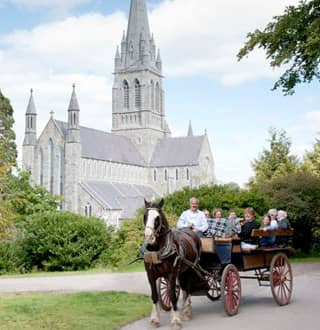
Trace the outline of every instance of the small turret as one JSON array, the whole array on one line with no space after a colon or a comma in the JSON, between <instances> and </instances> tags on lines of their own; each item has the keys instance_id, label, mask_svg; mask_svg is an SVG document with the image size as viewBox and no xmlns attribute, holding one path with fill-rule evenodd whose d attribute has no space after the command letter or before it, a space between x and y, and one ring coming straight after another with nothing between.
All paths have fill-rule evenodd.
<instances>
[{"instance_id":1,"label":"small turret","mask_svg":"<svg viewBox=\"0 0 320 330\"><path fill-rule=\"evenodd\" d=\"M189 120L189 124L187 136L190 136L188 137L193 136L193 131L191 123L191 120Z\"/></svg>"},{"instance_id":2,"label":"small turret","mask_svg":"<svg viewBox=\"0 0 320 330\"><path fill-rule=\"evenodd\" d=\"M36 134L37 133L36 122L37 114L33 96L33 89L31 89L30 92L30 96L25 116L26 119L25 124L25 136L24 140L23 145L36 145L36 139L37 141Z\"/></svg>"},{"instance_id":3,"label":"small turret","mask_svg":"<svg viewBox=\"0 0 320 330\"><path fill-rule=\"evenodd\" d=\"M156 66L161 73L162 70L162 62L159 48L158 50L156 62Z\"/></svg>"},{"instance_id":4,"label":"small turret","mask_svg":"<svg viewBox=\"0 0 320 330\"><path fill-rule=\"evenodd\" d=\"M115 57L115 72L119 71L119 70L121 67L121 59L119 51L119 47L117 46Z\"/></svg>"},{"instance_id":5,"label":"small turret","mask_svg":"<svg viewBox=\"0 0 320 330\"><path fill-rule=\"evenodd\" d=\"M124 63L126 55L127 49L127 42L125 32L124 30L123 33L121 44L121 57L122 63Z\"/></svg>"},{"instance_id":6,"label":"small turret","mask_svg":"<svg viewBox=\"0 0 320 330\"><path fill-rule=\"evenodd\" d=\"M80 134L79 117L80 111L78 102L77 97L75 91L75 84L73 84L73 90L68 110L68 127L67 142L80 142Z\"/></svg>"}]
</instances>

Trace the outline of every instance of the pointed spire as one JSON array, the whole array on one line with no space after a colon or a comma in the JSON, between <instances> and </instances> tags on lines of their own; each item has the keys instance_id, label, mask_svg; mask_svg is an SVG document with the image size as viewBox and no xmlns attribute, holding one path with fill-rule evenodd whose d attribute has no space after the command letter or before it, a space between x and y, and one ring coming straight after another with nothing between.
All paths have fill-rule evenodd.
<instances>
[{"instance_id":1,"label":"pointed spire","mask_svg":"<svg viewBox=\"0 0 320 330\"><path fill-rule=\"evenodd\" d=\"M71 111L78 111L80 110L76 94L75 89L75 84L73 84L73 90L68 110Z\"/></svg>"},{"instance_id":2,"label":"pointed spire","mask_svg":"<svg viewBox=\"0 0 320 330\"><path fill-rule=\"evenodd\" d=\"M126 43L126 39L125 30L123 30L122 42L121 40L122 43Z\"/></svg>"},{"instance_id":3,"label":"pointed spire","mask_svg":"<svg viewBox=\"0 0 320 330\"><path fill-rule=\"evenodd\" d=\"M26 114L35 114L37 113L36 110L35 104L33 96L33 89L31 89L30 92L30 96L26 112Z\"/></svg>"},{"instance_id":4,"label":"pointed spire","mask_svg":"<svg viewBox=\"0 0 320 330\"><path fill-rule=\"evenodd\" d=\"M191 120L189 120L189 126L187 136L193 136L193 131L191 123Z\"/></svg>"},{"instance_id":5,"label":"pointed spire","mask_svg":"<svg viewBox=\"0 0 320 330\"><path fill-rule=\"evenodd\" d=\"M120 57L119 46L117 46L116 52L115 59L120 59Z\"/></svg>"},{"instance_id":6,"label":"pointed spire","mask_svg":"<svg viewBox=\"0 0 320 330\"><path fill-rule=\"evenodd\" d=\"M159 48L158 50L156 62L156 66L160 72L161 70L162 72L162 62Z\"/></svg>"},{"instance_id":7,"label":"pointed spire","mask_svg":"<svg viewBox=\"0 0 320 330\"><path fill-rule=\"evenodd\" d=\"M145 0L131 0L131 4L126 38L127 44L127 64L129 65L136 64L143 60L142 53L150 53L150 40L151 38L149 26L147 11ZM147 63L143 63L146 65Z\"/></svg>"}]
</instances>

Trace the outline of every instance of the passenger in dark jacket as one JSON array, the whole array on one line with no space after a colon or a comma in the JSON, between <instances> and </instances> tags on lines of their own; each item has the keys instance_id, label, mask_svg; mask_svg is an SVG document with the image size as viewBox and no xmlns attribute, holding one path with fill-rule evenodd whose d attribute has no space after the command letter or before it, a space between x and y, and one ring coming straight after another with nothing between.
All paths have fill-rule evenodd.
<instances>
[{"instance_id":1,"label":"passenger in dark jacket","mask_svg":"<svg viewBox=\"0 0 320 330\"><path fill-rule=\"evenodd\" d=\"M277 215L278 224L278 228L281 229L290 229L291 227L289 220L287 218L287 212L280 210ZM275 243L281 247L288 245L288 237L286 236L278 236Z\"/></svg>"},{"instance_id":2,"label":"passenger in dark jacket","mask_svg":"<svg viewBox=\"0 0 320 330\"><path fill-rule=\"evenodd\" d=\"M240 238L243 242L251 244L255 244L257 243L257 239L252 237L251 236L252 229L258 229L260 226L258 222L256 221L255 216L255 212L253 208L246 208L244 211L244 222L241 228L241 233L240 231L239 235Z\"/></svg>"}]
</instances>

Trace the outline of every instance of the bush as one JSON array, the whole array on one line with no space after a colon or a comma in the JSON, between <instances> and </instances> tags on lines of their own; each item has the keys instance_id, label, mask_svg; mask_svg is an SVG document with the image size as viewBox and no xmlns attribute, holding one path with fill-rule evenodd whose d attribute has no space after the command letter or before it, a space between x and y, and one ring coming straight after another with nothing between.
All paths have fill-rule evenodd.
<instances>
[{"instance_id":1,"label":"bush","mask_svg":"<svg viewBox=\"0 0 320 330\"><path fill-rule=\"evenodd\" d=\"M98 260L102 252L106 250L111 236L111 230L106 227L102 220L93 218L89 218L65 212L49 212L47 213L35 214L26 218L20 225L18 237L18 244L24 254L22 258L24 263L24 267L30 270L35 268L41 270L50 271L79 270L88 268Z\"/></svg>"}]
</instances>

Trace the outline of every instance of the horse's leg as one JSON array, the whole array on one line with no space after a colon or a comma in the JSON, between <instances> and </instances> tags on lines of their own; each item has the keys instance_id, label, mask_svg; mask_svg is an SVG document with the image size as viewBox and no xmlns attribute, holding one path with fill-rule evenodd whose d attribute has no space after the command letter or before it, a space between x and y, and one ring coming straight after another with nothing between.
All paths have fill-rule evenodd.
<instances>
[{"instance_id":1,"label":"horse's leg","mask_svg":"<svg viewBox=\"0 0 320 330\"><path fill-rule=\"evenodd\" d=\"M171 326L173 330L178 330L182 328L182 323L178 309L177 304L178 301L176 293L176 276L175 274L171 274L171 276L169 276L170 290L170 298L172 306Z\"/></svg>"},{"instance_id":2,"label":"horse's leg","mask_svg":"<svg viewBox=\"0 0 320 330\"><path fill-rule=\"evenodd\" d=\"M151 289L151 297L153 302L153 306L150 318L150 324L155 327L159 327L160 323L160 311L159 300L157 291L156 286L156 281L155 279L151 279L148 275Z\"/></svg>"},{"instance_id":3,"label":"horse's leg","mask_svg":"<svg viewBox=\"0 0 320 330\"><path fill-rule=\"evenodd\" d=\"M187 272L181 275L179 279L181 288L182 290L182 300L181 317L183 321L187 321L191 319L192 315L191 299L190 290L191 292L190 283L188 277L192 275L187 271Z\"/></svg>"}]
</instances>

